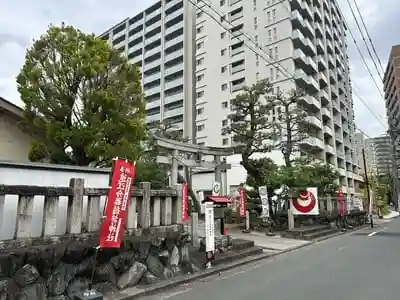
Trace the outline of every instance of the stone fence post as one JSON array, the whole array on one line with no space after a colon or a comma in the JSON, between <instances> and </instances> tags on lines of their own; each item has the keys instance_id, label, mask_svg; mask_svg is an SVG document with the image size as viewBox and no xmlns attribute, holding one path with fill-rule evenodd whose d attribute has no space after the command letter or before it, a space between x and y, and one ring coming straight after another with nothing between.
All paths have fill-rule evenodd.
<instances>
[{"instance_id":1,"label":"stone fence post","mask_svg":"<svg viewBox=\"0 0 400 300\"><path fill-rule=\"evenodd\" d=\"M66 231L70 234L80 234L82 227L82 207L84 191L84 179L80 178L72 178L70 181L70 186L73 192L73 195L69 197L68 201L67 212L67 226Z\"/></svg>"}]
</instances>

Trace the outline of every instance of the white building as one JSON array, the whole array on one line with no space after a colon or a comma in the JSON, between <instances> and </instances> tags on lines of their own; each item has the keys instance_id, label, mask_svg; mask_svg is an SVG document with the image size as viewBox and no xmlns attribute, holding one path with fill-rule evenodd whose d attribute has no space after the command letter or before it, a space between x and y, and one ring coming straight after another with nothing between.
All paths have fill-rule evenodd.
<instances>
[{"instance_id":1,"label":"white building","mask_svg":"<svg viewBox=\"0 0 400 300\"><path fill-rule=\"evenodd\" d=\"M151 122L165 119L174 124L177 129L182 130L184 135L194 139L194 115L195 111L194 100L195 87L194 72L195 68L193 64L195 50L194 46L195 26L195 12L189 2L184 0L161 0L140 13L117 24L102 34L101 37L108 40L112 45L127 56L130 62L137 65L140 69L142 77L142 85L147 103L147 121Z\"/></svg>"},{"instance_id":2,"label":"white building","mask_svg":"<svg viewBox=\"0 0 400 300\"><path fill-rule=\"evenodd\" d=\"M309 114L308 120L313 127L312 136L303 143L302 148L315 157L338 168L344 193L353 193L361 177L358 173L358 165L353 138L355 128L346 39L346 29L335 0L207 0L162 0L137 16L113 27L109 32L110 42L127 54L131 61L142 65L144 91L149 102L147 106L150 120L166 118L166 106L176 102L177 108L173 109L177 122L183 121L183 129L188 136L195 119L195 141L199 144L213 146L231 146L232 138L221 133L223 127L229 125L230 101L243 87L263 78L270 78L274 85L274 90L287 91L299 85L308 93L302 102ZM183 57L173 69L175 75L167 78L166 57L171 60L179 55ZM165 53L173 43L182 45L178 51ZM169 92L177 86L183 86L178 96ZM180 19L169 29L166 18L169 22ZM129 32L136 28L142 28L132 36ZM232 186L243 176L236 176ZM152 49L146 48L155 43L160 43ZM269 115L272 120L277 117L277 113ZM172 36L171 40L165 41L168 33ZM182 35L171 34L180 31ZM173 7L181 7L173 12ZM184 74L177 78L176 73ZM157 31L154 37L150 33ZM257 45L246 38L251 38ZM231 31L226 31L221 25Z\"/></svg>"}]
</instances>

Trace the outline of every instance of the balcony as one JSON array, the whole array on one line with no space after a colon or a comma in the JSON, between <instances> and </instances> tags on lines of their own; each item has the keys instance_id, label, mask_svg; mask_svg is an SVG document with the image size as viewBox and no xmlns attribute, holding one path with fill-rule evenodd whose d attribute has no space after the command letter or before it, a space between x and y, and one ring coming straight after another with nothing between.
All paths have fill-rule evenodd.
<instances>
[{"instance_id":1,"label":"balcony","mask_svg":"<svg viewBox=\"0 0 400 300\"><path fill-rule=\"evenodd\" d=\"M159 121L161 120L161 116L158 112L158 114L150 115L146 116L146 122L148 123L157 122L155 121Z\"/></svg>"},{"instance_id":2,"label":"balcony","mask_svg":"<svg viewBox=\"0 0 400 300\"><path fill-rule=\"evenodd\" d=\"M305 96L301 98L305 103L306 101L307 105L311 106L317 109L318 111L321 107L321 104L319 100L312 96L308 95Z\"/></svg>"},{"instance_id":3,"label":"balcony","mask_svg":"<svg viewBox=\"0 0 400 300\"><path fill-rule=\"evenodd\" d=\"M301 5L302 7L302 9L306 16L309 20L313 20L313 14L308 4L306 3L308 2L303 1Z\"/></svg>"},{"instance_id":4,"label":"balcony","mask_svg":"<svg viewBox=\"0 0 400 300\"><path fill-rule=\"evenodd\" d=\"M292 41L294 45L295 48L298 48L302 50L305 54L310 55L312 56L316 54L316 50L312 42L306 37L302 34L300 30L297 29L293 31L292 36Z\"/></svg>"},{"instance_id":5,"label":"balcony","mask_svg":"<svg viewBox=\"0 0 400 300\"><path fill-rule=\"evenodd\" d=\"M328 85L328 81L325 75L323 75L325 74L321 72L319 73L320 85L322 85L323 88L327 86Z\"/></svg>"},{"instance_id":6,"label":"balcony","mask_svg":"<svg viewBox=\"0 0 400 300\"><path fill-rule=\"evenodd\" d=\"M305 86L312 90L310 91L315 93L319 91L319 85L316 80L312 77L307 75L304 71L300 69L296 69L294 76L297 83L304 86Z\"/></svg>"},{"instance_id":7,"label":"balcony","mask_svg":"<svg viewBox=\"0 0 400 300\"><path fill-rule=\"evenodd\" d=\"M323 37L323 31L321 25L319 23L315 23L315 31L317 35L317 37Z\"/></svg>"},{"instance_id":8,"label":"balcony","mask_svg":"<svg viewBox=\"0 0 400 300\"><path fill-rule=\"evenodd\" d=\"M144 57L145 59L150 57L160 52L161 50L161 46L162 45L158 46L149 50L145 50L144 53Z\"/></svg>"},{"instance_id":9,"label":"balcony","mask_svg":"<svg viewBox=\"0 0 400 300\"><path fill-rule=\"evenodd\" d=\"M320 9L316 6L314 6L314 20L321 22L322 22L322 15Z\"/></svg>"},{"instance_id":10,"label":"balcony","mask_svg":"<svg viewBox=\"0 0 400 300\"><path fill-rule=\"evenodd\" d=\"M322 115L326 116L331 119L332 118L332 114L330 110L328 108L324 107L322 107L321 110Z\"/></svg>"},{"instance_id":11,"label":"balcony","mask_svg":"<svg viewBox=\"0 0 400 300\"><path fill-rule=\"evenodd\" d=\"M147 84L156 80L160 79L161 77L160 71L155 73L148 76L144 75L143 84Z\"/></svg>"},{"instance_id":12,"label":"balcony","mask_svg":"<svg viewBox=\"0 0 400 300\"><path fill-rule=\"evenodd\" d=\"M325 144L325 152L329 153L333 155L335 154L335 152L334 147L328 144Z\"/></svg>"},{"instance_id":13,"label":"balcony","mask_svg":"<svg viewBox=\"0 0 400 300\"><path fill-rule=\"evenodd\" d=\"M296 49L293 54L293 58L297 65L298 65L303 69L309 74L311 74L316 73L318 69L316 64L312 59L312 58L305 55L300 49Z\"/></svg>"},{"instance_id":14,"label":"balcony","mask_svg":"<svg viewBox=\"0 0 400 300\"><path fill-rule=\"evenodd\" d=\"M307 123L312 125L318 128L318 129L322 129L322 124L321 120L316 117L317 116L307 116L304 121Z\"/></svg>"},{"instance_id":15,"label":"balcony","mask_svg":"<svg viewBox=\"0 0 400 300\"><path fill-rule=\"evenodd\" d=\"M331 128L332 127L327 126L329 125L324 125L323 130L324 128L324 133L325 133L330 136L333 137L333 132Z\"/></svg>"},{"instance_id":16,"label":"balcony","mask_svg":"<svg viewBox=\"0 0 400 300\"><path fill-rule=\"evenodd\" d=\"M171 67L166 68L164 72L165 76L167 76L183 70L183 64L181 63L176 65L175 65Z\"/></svg>"},{"instance_id":17,"label":"balcony","mask_svg":"<svg viewBox=\"0 0 400 300\"><path fill-rule=\"evenodd\" d=\"M175 45L181 42L184 42L184 36L183 34L169 41L165 42L165 46L164 47L165 49L170 47L171 46Z\"/></svg>"},{"instance_id":18,"label":"balcony","mask_svg":"<svg viewBox=\"0 0 400 300\"><path fill-rule=\"evenodd\" d=\"M163 117L165 118L169 118L176 117L184 114L184 108L182 107L184 106L169 110L166 110L165 108Z\"/></svg>"},{"instance_id":19,"label":"balcony","mask_svg":"<svg viewBox=\"0 0 400 300\"><path fill-rule=\"evenodd\" d=\"M159 27L161 27L161 21L162 20L158 21L149 25L148 24L145 28L145 34L152 31L153 30Z\"/></svg>"},{"instance_id":20,"label":"balcony","mask_svg":"<svg viewBox=\"0 0 400 300\"><path fill-rule=\"evenodd\" d=\"M329 68L331 69L335 68L335 61L332 55L330 54L328 54L328 60Z\"/></svg>"},{"instance_id":21,"label":"balcony","mask_svg":"<svg viewBox=\"0 0 400 300\"><path fill-rule=\"evenodd\" d=\"M184 9L182 6L182 8L175 11L170 14L168 14L165 18L165 23L183 14L184 13Z\"/></svg>"},{"instance_id":22,"label":"balcony","mask_svg":"<svg viewBox=\"0 0 400 300\"><path fill-rule=\"evenodd\" d=\"M164 99L164 104L168 104L179 101L182 101L184 97L184 95L182 91L180 91L173 94L168 94L170 95L165 94Z\"/></svg>"},{"instance_id":23,"label":"balcony","mask_svg":"<svg viewBox=\"0 0 400 300\"><path fill-rule=\"evenodd\" d=\"M317 40L316 44L317 48L318 54L325 54L325 46L322 40L318 39Z\"/></svg>"},{"instance_id":24,"label":"balcony","mask_svg":"<svg viewBox=\"0 0 400 300\"><path fill-rule=\"evenodd\" d=\"M146 46L161 39L162 35L161 37L161 32L157 34L154 34L156 35L150 37L150 38L145 39L145 46Z\"/></svg>"},{"instance_id":25,"label":"balcony","mask_svg":"<svg viewBox=\"0 0 400 300\"><path fill-rule=\"evenodd\" d=\"M331 95L335 98L339 97L338 96L338 92L336 87L332 85L331 86Z\"/></svg>"},{"instance_id":26,"label":"balcony","mask_svg":"<svg viewBox=\"0 0 400 300\"><path fill-rule=\"evenodd\" d=\"M320 139L316 137L309 137L300 142L300 144L305 146L308 147L317 149L322 150L324 150L325 149L324 144L324 142Z\"/></svg>"},{"instance_id":27,"label":"balcony","mask_svg":"<svg viewBox=\"0 0 400 300\"><path fill-rule=\"evenodd\" d=\"M184 82L183 77L179 77L177 78L176 78L170 81L166 82L165 83L165 89L167 90L180 85L183 85Z\"/></svg>"},{"instance_id":28,"label":"balcony","mask_svg":"<svg viewBox=\"0 0 400 300\"><path fill-rule=\"evenodd\" d=\"M319 95L320 97L322 102L328 103L330 102L330 98L326 89L322 89L319 91Z\"/></svg>"}]
</instances>

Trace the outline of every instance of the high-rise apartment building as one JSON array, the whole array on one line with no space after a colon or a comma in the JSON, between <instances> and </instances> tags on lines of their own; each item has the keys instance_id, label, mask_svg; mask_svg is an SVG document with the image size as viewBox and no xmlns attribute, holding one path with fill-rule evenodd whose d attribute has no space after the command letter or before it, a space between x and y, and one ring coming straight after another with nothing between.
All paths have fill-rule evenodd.
<instances>
[{"instance_id":1,"label":"high-rise apartment building","mask_svg":"<svg viewBox=\"0 0 400 300\"><path fill-rule=\"evenodd\" d=\"M372 138L375 150L376 160L376 171L377 175L382 176L392 174L393 166L393 149L390 136L388 135L383 135L378 137Z\"/></svg>"},{"instance_id":2,"label":"high-rise apartment building","mask_svg":"<svg viewBox=\"0 0 400 300\"><path fill-rule=\"evenodd\" d=\"M195 11L190 3L185 0L163 0L158 2L131 18L126 19L105 32L100 36L108 40L111 45L127 56L129 61L139 67L142 78L142 85L146 101L147 119L148 123L165 120L173 125L177 130L181 130L184 136L194 139L195 125L195 67L194 63L195 45Z\"/></svg>"},{"instance_id":3,"label":"high-rise apartment building","mask_svg":"<svg viewBox=\"0 0 400 300\"><path fill-rule=\"evenodd\" d=\"M300 86L307 94L301 101L310 116L306 119L312 126L311 136L302 143L302 150L337 168L340 173L340 181L345 193L353 193L358 181L363 180L358 173L358 163L353 140L355 127L346 39L346 28L336 1L331 0L173 0L162 0L143 12L115 26L104 34L115 47L120 47L132 62L140 64L142 73L144 92L148 101L148 120L165 119L167 106L182 100L172 111L180 111L177 122L183 122L184 131L196 130L195 143L212 146L232 146L232 137L221 133L223 127L229 125L228 116L231 112L230 100L238 94L245 85L250 85L260 79L269 78L274 86L274 92L280 91L284 92ZM177 58L177 64L172 67L177 71L166 74L169 61ZM277 113L270 115L271 120L278 117ZM179 96L173 93L177 88ZM183 76L177 77L177 72Z\"/></svg>"},{"instance_id":4,"label":"high-rise apartment building","mask_svg":"<svg viewBox=\"0 0 400 300\"><path fill-rule=\"evenodd\" d=\"M390 55L388 61L384 77L384 87L386 110L387 110L389 133L391 137L393 147L393 151L396 155L397 168L400 169L400 44L392 47Z\"/></svg>"},{"instance_id":5,"label":"high-rise apartment building","mask_svg":"<svg viewBox=\"0 0 400 300\"><path fill-rule=\"evenodd\" d=\"M365 170L364 166L363 155L362 153L364 149L365 161L367 174L376 174L377 172L376 150L375 147L374 139L370 138L365 138L365 134L358 132L355 135L355 146L358 159L359 174L365 174Z\"/></svg>"}]
</instances>

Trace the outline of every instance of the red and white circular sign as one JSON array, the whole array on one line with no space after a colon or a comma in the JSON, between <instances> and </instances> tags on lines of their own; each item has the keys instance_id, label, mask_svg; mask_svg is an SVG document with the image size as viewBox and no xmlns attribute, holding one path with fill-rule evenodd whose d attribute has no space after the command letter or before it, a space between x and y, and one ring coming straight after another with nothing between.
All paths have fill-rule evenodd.
<instances>
[{"instance_id":1,"label":"red and white circular sign","mask_svg":"<svg viewBox=\"0 0 400 300\"><path fill-rule=\"evenodd\" d=\"M292 201L293 207L299 212L303 214L307 214L311 212L316 208L317 202L316 198L313 192L309 191L301 191L298 199L293 197Z\"/></svg>"}]
</instances>

